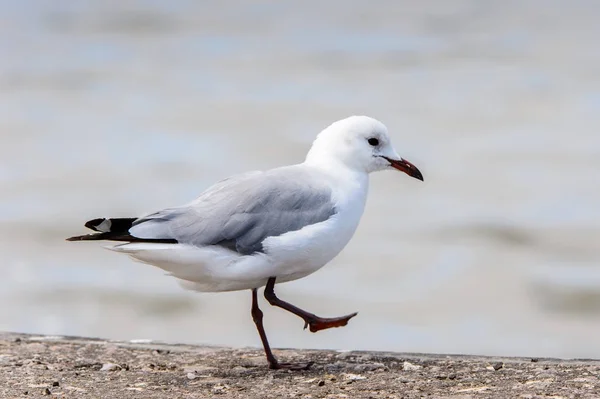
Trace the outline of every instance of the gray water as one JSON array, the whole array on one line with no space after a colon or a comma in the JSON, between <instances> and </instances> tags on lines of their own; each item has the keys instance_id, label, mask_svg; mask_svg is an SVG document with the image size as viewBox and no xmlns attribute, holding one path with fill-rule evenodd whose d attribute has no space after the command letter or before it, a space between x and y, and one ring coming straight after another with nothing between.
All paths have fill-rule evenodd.
<instances>
[{"instance_id":1,"label":"gray water","mask_svg":"<svg viewBox=\"0 0 600 399\"><path fill-rule=\"evenodd\" d=\"M312 334L302 330L302 320L264 304L267 329L273 346L574 357L600 357L600 28L600 3L592 1L457 1L305 2L89 1L4 1L0 3L0 330L259 347L260 343L249 313L250 293L200 294L186 292L159 270L105 250L95 243L65 243L63 238L84 232L83 221L100 216L133 216L191 200L210 184L231 174L301 161L318 131L333 121L352 114L368 114L386 122L399 153L424 171L424 184L391 171L373 176L367 209L355 237L339 257L313 276L278 287L279 296L326 317L360 311L346 328Z\"/></svg>"}]
</instances>

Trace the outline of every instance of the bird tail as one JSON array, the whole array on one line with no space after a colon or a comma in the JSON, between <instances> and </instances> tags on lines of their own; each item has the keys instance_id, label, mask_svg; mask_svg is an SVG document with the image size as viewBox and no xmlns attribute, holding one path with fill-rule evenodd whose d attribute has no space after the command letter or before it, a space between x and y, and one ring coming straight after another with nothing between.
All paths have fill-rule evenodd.
<instances>
[{"instance_id":1,"label":"bird tail","mask_svg":"<svg viewBox=\"0 0 600 399\"><path fill-rule=\"evenodd\" d=\"M71 237L66 239L68 241L77 241L100 240L127 241L131 241L131 237L129 234L129 230L137 218L96 218L85 223L85 227L97 232L97 233Z\"/></svg>"},{"instance_id":2,"label":"bird tail","mask_svg":"<svg viewBox=\"0 0 600 399\"><path fill-rule=\"evenodd\" d=\"M97 233L71 237L66 239L69 241L89 241L104 240L130 242L165 243L171 244L179 242L177 240L169 238L141 238L132 236L129 232L137 218L96 218L85 223L85 227L86 227L97 232Z\"/></svg>"}]
</instances>

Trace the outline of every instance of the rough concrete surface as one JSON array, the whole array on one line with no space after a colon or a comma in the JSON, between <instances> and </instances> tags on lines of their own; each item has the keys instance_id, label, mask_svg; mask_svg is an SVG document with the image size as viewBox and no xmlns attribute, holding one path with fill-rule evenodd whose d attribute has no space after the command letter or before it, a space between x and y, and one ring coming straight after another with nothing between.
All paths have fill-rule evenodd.
<instances>
[{"instance_id":1,"label":"rough concrete surface","mask_svg":"<svg viewBox=\"0 0 600 399\"><path fill-rule=\"evenodd\" d=\"M0 335L0 398L48 397L75 398L356 398L600 398L600 361L489 357L368 352L345 352L284 349L274 351L284 361L314 361L312 368L305 371L274 371L267 368L262 349L237 349L138 342L120 342L71 337L52 337L5 333Z\"/></svg>"}]
</instances>

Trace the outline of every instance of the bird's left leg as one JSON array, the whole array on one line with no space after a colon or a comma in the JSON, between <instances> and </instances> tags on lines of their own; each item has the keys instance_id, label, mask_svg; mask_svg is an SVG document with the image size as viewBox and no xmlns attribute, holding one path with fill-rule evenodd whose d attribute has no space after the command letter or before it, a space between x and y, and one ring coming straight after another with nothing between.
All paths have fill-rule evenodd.
<instances>
[{"instance_id":1,"label":"bird's left leg","mask_svg":"<svg viewBox=\"0 0 600 399\"><path fill-rule=\"evenodd\" d=\"M279 369L302 370L308 369L314 363L312 362L296 364L292 363L280 363L273 354L269 345L263 323L263 313L258 306L257 289L252 289L252 303L251 314L254 322L258 330L264 349L270 369Z\"/></svg>"},{"instance_id":2,"label":"bird's left leg","mask_svg":"<svg viewBox=\"0 0 600 399\"><path fill-rule=\"evenodd\" d=\"M275 277L269 278L265 288L264 295L267 300L271 305L282 308L302 318L305 322L304 328L310 327L309 328L311 332L315 332L329 328L346 326L350 319L357 315L357 312L345 316L334 318L323 318L303 310L293 305L278 298L274 291Z\"/></svg>"}]
</instances>

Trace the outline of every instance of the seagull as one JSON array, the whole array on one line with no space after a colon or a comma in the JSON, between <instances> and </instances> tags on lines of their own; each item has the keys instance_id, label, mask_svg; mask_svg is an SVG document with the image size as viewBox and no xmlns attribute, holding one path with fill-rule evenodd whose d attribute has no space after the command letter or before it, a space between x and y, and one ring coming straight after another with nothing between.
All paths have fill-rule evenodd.
<instances>
[{"instance_id":1,"label":"seagull","mask_svg":"<svg viewBox=\"0 0 600 399\"><path fill-rule=\"evenodd\" d=\"M255 171L232 176L213 185L192 202L182 206L168 208L137 218L101 218L88 221L85 226L97 233L67 238L68 241L108 240L121 243L107 248L128 255L133 259L163 269L186 289L202 292L217 292L252 290L251 314L262 342L270 369L307 369L313 363L296 364L279 362L272 353L263 324L263 314L258 305L258 289L265 286L264 297L273 306L281 308L301 318L311 332L345 326L357 313L335 318L324 318L301 309L277 297L274 288L275 284L296 280L314 273L336 257L352 238L364 210L371 172L395 169L423 182L423 177L418 168L398 155L391 142L386 126L378 120L365 116L352 116L333 123L318 134L303 163L262 171Z\"/></svg>"}]
</instances>

